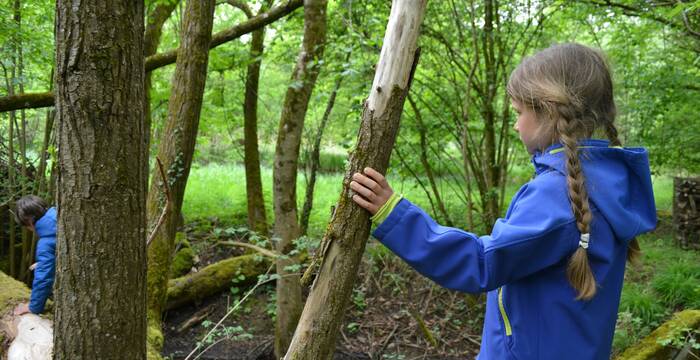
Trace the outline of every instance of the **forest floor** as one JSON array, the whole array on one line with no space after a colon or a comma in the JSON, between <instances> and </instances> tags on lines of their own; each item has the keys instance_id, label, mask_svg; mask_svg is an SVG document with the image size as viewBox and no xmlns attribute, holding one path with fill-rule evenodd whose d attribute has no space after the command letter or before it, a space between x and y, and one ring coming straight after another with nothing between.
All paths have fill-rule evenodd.
<instances>
[{"instance_id":1,"label":"forest floor","mask_svg":"<svg viewBox=\"0 0 700 360\"><path fill-rule=\"evenodd\" d=\"M436 285L414 271L375 240L369 240L337 343L336 359L408 360L413 359L471 359L478 353L484 310L484 295L476 296L447 290ZM274 282L259 287L234 311L223 322L223 329L205 341L206 334L250 289L238 289L232 281L231 289L196 304L170 311L165 316L165 341L163 355L171 359L183 359L200 344L192 359L199 354L199 359L223 359L262 360L273 359L273 346L275 299ZM614 354L635 343L678 310L697 305L691 290L700 285L700 252L675 248L671 233L670 218L663 216L656 232L640 237L643 253L641 264L632 271L627 270L614 344ZM198 252L200 267L225 258L241 254L243 250L215 245L218 240L243 240L220 230L224 225L211 221L186 225L187 237ZM207 312L207 319L179 333L178 328L190 318ZM682 286L664 287L664 281L679 277L690 279Z\"/></svg>"},{"instance_id":2,"label":"forest floor","mask_svg":"<svg viewBox=\"0 0 700 360\"><path fill-rule=\"evenodd\" d=\"M366 255L363 259L357 281L339 337L334 360L369 359L406 360L413 359L458 359L473 358L478 352L484 308L484 296L473 296L443 289L412 270L375 240L368 242ZM274 360L273 351L275 299L274 282L262 285L222 322L223 331L218 331L208 342L203 340L211 328L226 315L233 305L251 289L238 289L232 281L231 289L196 304L169 311L165 316L165 340L163 355L171 359L183 359L200 344L200 349L195 352L191 359L209 347L198 359ZM235 240L235 234L228 238L216 229L222 226L215 220L208 224L189 224L185 230L193 248L198 249L199 267L242 253L240 249L218 246L210 239L217 233L216 240ZM183 324L199 314L208 314L205 320L183 331L178 331Z\"/></svg>"}]
</instances>

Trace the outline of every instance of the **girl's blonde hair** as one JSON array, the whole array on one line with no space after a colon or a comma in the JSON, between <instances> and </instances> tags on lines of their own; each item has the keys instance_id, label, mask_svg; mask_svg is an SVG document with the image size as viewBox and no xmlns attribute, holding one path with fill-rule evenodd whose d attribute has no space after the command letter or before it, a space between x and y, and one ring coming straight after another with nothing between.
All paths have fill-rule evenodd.
<instances>
[{"instance_id":1,"label":"girl's blonde hair","mask_svg":"<svg viewBox=\"0 0 700 360\"><path fill-rule=\"evenodd\" d=\"M511 98L534 110L540 127L536 136L546 144L561 143L565 151L566 161L568 193L578 229L583 234L589 234L592 216L585 184L585 180L578 154L578 140L592 137L594 133L601 131L608 137L612 146L621 146L615 124L616 108L613 96L613 85L607 61L600 51L579 44L569 43L552 46L525 59L512 73L507 86L507 92ZM568 280L578 293L577 299L589 300L596 294L596 282L589 263L586 249L580 246L571 257L567 270ZM633 261L639 256L640 251L637 239L632 239L628 247L628 260Z\"/></svg>"}]
</instances>

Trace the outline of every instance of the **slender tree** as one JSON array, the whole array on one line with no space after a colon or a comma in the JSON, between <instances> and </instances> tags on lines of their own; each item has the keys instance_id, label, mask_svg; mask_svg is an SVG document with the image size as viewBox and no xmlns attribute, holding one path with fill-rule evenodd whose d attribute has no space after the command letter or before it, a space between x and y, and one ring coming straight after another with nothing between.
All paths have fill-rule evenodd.
<instances>
[{"instance_id":1,"label":"slender tree","mask_svg":"<svg viewBox=\"0 0 700 360\"><path fill-rule=\"evenodd\" d=\"M300 228L298 222L296 196L296 181L300 143L307 108L320 68L319 64L325 47L327 0L304 0L304 37L301 50L287 90L280 120L274 161L273 180L275 224L273 230L278 254L288 255L293 248L293 241L300 236ZM295 266L298 262L291 257L285 256L277 259L277 273L280 277L277 281L277 308L275 342L275 353L278 359L284 354L290 342L302 309L301 287Z\"/></svg>"},{"instance_id":2,"label":"slender tree","mask_svg":"<svg viewBox=\"0 0 700 360\"><path fill-rule=\"evenodd\" d=\"M208 49L211 38L215 0L187 1L182 27L183 31L169 100L168 115L163 133L159 143L157 157L167 171L167 179L162 179L157 165L152 172L150 189L148 193L147 210L149 229L156 229L156 233L148 249L148 310L149 332L149 357L156 357L162 345L162 338L160 326L161 313L166 301L167 287L178 219L181 209L187 181L194 152L207 73L208 57ZM166 204L166 197L162 190L164 180L168 182L171 202ZM161 215L163 206L169 206L162 221ZM157 226L161 220L162 226Z\"/></svg>"},{"instance_id":3,"label":"slender tree","mask_svg":"<svg viewBox=\"0 0 700 360\"><path fill-rule=\"evenodd\" d=\"M58 180L58 206L57 277L55 287L54 359L146 359L146 269L145 236L146 152L143 139L145 132L143 121L143 2L57 0L55 34L56 52L56 96L60 173Z\"/></svg>"},{"instance_id":4,"label":"slender tree","mask_svg":"<svg viewBox=\"0 0 700 360\"><path fill-rule=\"evenodd\" d=\"M179 3L179 0L165 0L167 1L157 2L154 8L148 14L144 35L144 57L147 58L152 55L156 54L160 41L163 26ZM145 92L144 110L145 128L147 132L146 139L146 148L150 149L150 137L151 121L150 92L152 85L151 78L153 73L147 72L145 78L144 94Z\"/></svg>"},{"instance_id":5,"label":"slender tree","mask_svg":"<svg viewBox=\"0 0 700 360\"><path fill-rule=\"evenodd\" d=\"M314 283L285 359L331 359L335 348L335 343L370 230L370 225L367 212L352 202L349 186L352 175L368 166L385 173L396 137L404 103L416 63L416 44L427 0L393 0L383 45L370 94L365 104L356 149L350 157L350 164L343 182L344 186L337 207L319 250L320 271Z\"/></svg>"},{"instance_id":6,"label":"slender tree","mask_svg":"<svg viewBox=\"0 0 700 360\"><path fill-rule=\"evenodd\" d=\"M252 32L250 51L251 62L248 64L246 76L245 93L243 108L244 112L244 160L246 180L246 187L248 218L248 228L266 236L268 232L260 169L260 157L258 145L258 135L257 130L258 118L257 114L260 71L264 49L265 27L261 28ZM252 12L245 2L241 0L228 0L230 4L241 9L249 19L254 17ZM271 4L272 0L265 0L258 13L263 13Z\"/></svg>"}]
</instances>

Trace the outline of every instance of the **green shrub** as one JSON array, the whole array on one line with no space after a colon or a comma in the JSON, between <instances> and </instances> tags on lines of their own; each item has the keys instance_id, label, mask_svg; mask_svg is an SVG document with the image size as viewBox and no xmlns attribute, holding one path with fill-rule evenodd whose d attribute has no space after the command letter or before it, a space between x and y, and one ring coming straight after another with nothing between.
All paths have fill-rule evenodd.
<instances>
[{"instance_id":1,"label":"green shrub","mask_svg":"<svg viewBox=\"0 0 700 360\"><path fill-rule=\"evenodd\" d=\"M664 307L649 289L634 283L623 285L619 310L622 312L629 312L634 317L641 319L643 325L657 325L659 320L664 316Z\"/></svg>"},{"instance_id":2,"label":"green shrub","mask_svg":"<svg viewBox=\"0 0 700 360\"><path fill-rule=\"evenodd\" d=\"M673 307L681 305L688 308L700 308L700 265L691 263L687 261L681 261L672 264L655 277L652 282L653 289L657 291L663 301L669 306Z\"/></svg>"}]
</instances>

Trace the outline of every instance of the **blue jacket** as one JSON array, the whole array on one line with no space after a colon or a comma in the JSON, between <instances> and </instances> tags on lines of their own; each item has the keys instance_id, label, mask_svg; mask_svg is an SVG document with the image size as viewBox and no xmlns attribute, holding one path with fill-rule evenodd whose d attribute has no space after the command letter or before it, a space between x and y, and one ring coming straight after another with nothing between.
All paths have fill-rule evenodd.
<instances>
[{"instance_id":1,"label":"blue jacket","mask_svg":"<svg viewBox=\"0 0 700 360\"><path fill-rule=\"evenodd\" d=\"M39 238L36 251L35 260L37 264L34 273L29 309L33 313L38 314L43 312L47 299L51 294L55 276L55 258L56 230L57 214L56 209L52 207L34 224L35 230Z\"/></svg>"},{"instance_id":2,"label":"blue jacket","mask_svg":"<svg viewBox=\"0 0 700 360\"><path fill-rule=\"evenodd\" d=\"M480 353L477 359L484 360L609 359L623 280L628 243L633 237L656 228L656 215L647 152L642 148L610 148L606 140L586 140L581 143L580 158L582 162L593 216L588 256L598 287L597 294L589 301L576 301L577 292L567 282L566 269L569 258L577 248L580 237L570 205L566 181L565 155L558 143L532 157L537 176L521 188L514 197L504 218L496 222L490 235L480 236L458 229L440 226L423 211L405 199L401 200L385 220L376 229L373 235L419 272L445 287L471 293L488 292Z\"/></svg>"}]
</instances>

